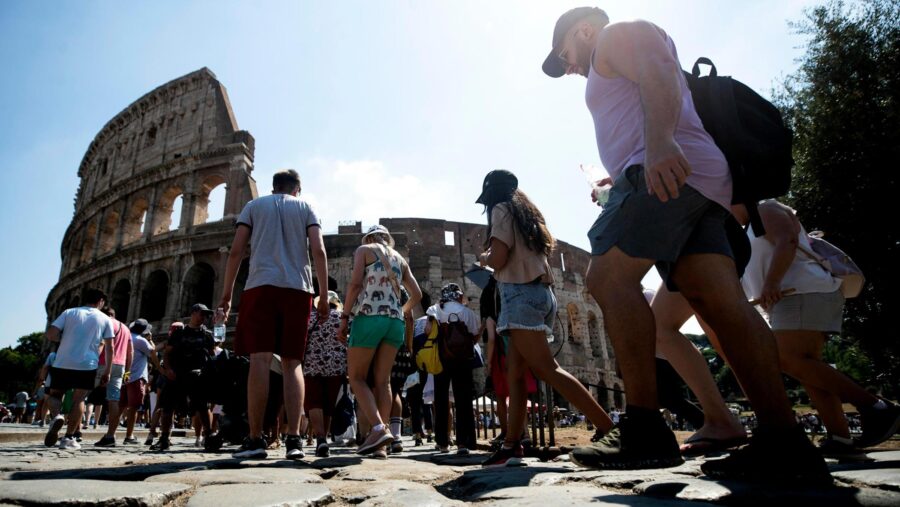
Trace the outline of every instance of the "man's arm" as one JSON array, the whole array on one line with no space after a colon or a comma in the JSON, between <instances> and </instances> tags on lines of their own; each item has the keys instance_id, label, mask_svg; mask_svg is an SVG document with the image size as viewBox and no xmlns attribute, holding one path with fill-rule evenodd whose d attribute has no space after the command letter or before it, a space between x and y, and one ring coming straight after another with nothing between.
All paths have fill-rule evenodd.
<instances>
[{"instance_id":1,"label":"man's arm","mask_svg":"<svg viewBox=\"0 0 900 507\"><path fill-rule=\"evenodd\" d=\"M330 313L330 308L328 304L328 269L327 256L321 231L320 225L312 225L307 228L308 241L315 266L317 280L319 287L319 301L317 310L321 318L326 319Z\"/></svg>"},{"instance_id":2,"label":"man's arm","mask_svg":"<svg viewBox=\"0 0 900 507\"><path fill-rule=\"evenodd\" d=\"M222 299L219 305L225 311L226 320L229 313L236 277L242 261L251 235L251 228L245 224L238 224L236 228L235 235L229 254L226 265Z\"/></svg>"},{"instance_id":3,"label":"man's arm","mask_svg":"<svg viewBox=\"0 0 900 507\"><path fill-rule=\"evenodd\" d=\"M674 137L681 110L681 70L679 64L667 45L665 35L658 27L645 21L635 21L609 25L599 33L594 65L598 72L609 77L623 77L638 84L644 116L645 176L649 193L656 195L663 202L679 196L678 190L691 172L690 166Z\"/></svg>"},{"instance_id":4,"label":"man's arm","mask_svg":"<svg viewBox=\"0 0 900 507\"><path fill-rule=\"evenodd\" d=\"M773 244L772 257L765 275L760 301L764 309L770 308L782 298L782 292L781 281L794 260L799 242L798 237L800 230L799 224L793 214L777 205L765 204L758 208L759 213L766 231L765 239ZM789 289L793 287L785 287Z\"/></svg>"},{"instance_id":5,"label":"man's arm","mask_svg":"<svg viewBox=\"0 0 900 507\"><path fill-rule=\"evenodd\" d=\"M60 342L61 338L61 330L51 324L48 328L45 334L46 338L51 342Z\"/></svg>"},{"instance_id":6,"label":"man's arm","mask_svg":"<svg viewBox=\"0 0 900 507\"><path fill-rule=\"evenodd\" d=\"M134 349L133 345L133 341L129 338L127 342L126 362L125 367L125 372L130 372L133 361Z\"/></svg>"}]
</instances>

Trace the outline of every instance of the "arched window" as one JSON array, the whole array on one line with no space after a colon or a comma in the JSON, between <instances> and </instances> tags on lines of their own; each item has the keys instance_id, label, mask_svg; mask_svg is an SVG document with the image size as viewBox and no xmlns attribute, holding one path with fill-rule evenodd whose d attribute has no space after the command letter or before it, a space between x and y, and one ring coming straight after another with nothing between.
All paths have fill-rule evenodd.
<instances>
[{"instance_id":1,"label":"arched window","mask_svg":"<svg viewBox=\"0 0 900 507\"><path fill-rule=\"evenodd\" d=\"M131 293L131 283L126 279L120 279L115 285L112 292L110 304L115 311L118 320L125 322L129 321L128 315Z\"/></svg>"},{"instance_id":2,"label":"arched window","mask_svg":"<svg viewBox=\"0 0 900 507\"><path fill-rule=\"evenodd\" d=\"M195 203L194 224L200 224L223 220L225 213L226 190L225 179L217 174L212 174L205 178L202 183L200 192Z\"/></svg>"},{"instance_id":3,"label":"arched window","mask_svg":"<svg viewBox=\"0 0 900 507\"><path fill-rule=\"evenodd\" d=\"M144 287L141 293L141 309L139 317L144 318L149 321L158 321L164 317L166 308L169 284L169 278L167 273L162 270L157 270L150 273L146 280Z\"/></svg>"},{"instance_id":4,"label":"arched window","mask_svg":"<svg viewBox=\"0 0 900 507\"><path fill-rule=\"evenodd\" d=\"M119 225L120 213L117 211L109 209L106 213L100 233L101 237L100 236L99 254L102 255L112 252L116 245L116 238ZM117 315L119 315L118 310L117 311Z\"/></svg>"},{"instance_id":5,"label":"arched window","mask_svg":"<svg viewBox=\"0 0 900 507\"><path fill-rule=\"evenodd\" d=\"M181 205L182 189L174 185L163 192L158 201L154 211L152 230L153 235L163 234L189 224L181 224ZM178 214L175 213L176 200L178 203Z\"/></svg>"},{"instance_id":6,"label":"arched window","mask_svg":"<svg viewBox=\"0 0 900 507\"><path fill-rule=\"evenodd\" d=\"M88 262L92 259L94 243L96 238L97 230L97 220L92 220L88 225L82 238L82 247L80 259L80 264L84 264Z\"/></svg>"},{"instance_id":7,"label":"arched window","mask_svg":"<svg viewBox=\"0 0 900 507\"><path fill-rule=\"evenodd\" d=\"M602 335L599 323L596 315L592 312L588 312L588 329L590 344L593 358L599 358L603 357L603 350Z\"/></svg>"},{"instance_id":8,"label":"arched window","mask_svg":"<svg viewBox=\"0 0 900 507\"><path fill-rule=\"evenodd\" d=\"M134 199L128 210L123 226L123 245L125 245L138 241L142 236L146 229L146 217L149 206L147 199L143 197L139 197Z\"/></svg>"},{"instance_id":9,"label":"arched window","mask_svg":"<svg viewBox=\"0 0 900 507\"><path fill-rule=\"evenodd\" d=\"M183 283L183 288L182 315L189 315L191 306L197 303L204 304L211 309L213 305L213 294L216 275L214 270L208 263L200 262L195 264L190 268L185 276Z\"/></svg>"},{"instance_id":10,"label":"arched window","mask_svg":"<svg viewBox=\"0 0 900 507\"><path fill-rule=\"evenodd\" d=\"M578 322L578 316L579 312L576 303L569 303L567 306L567 313L568 317L567 321L568 341L574 343L578 342L577 338L580 333L580 326Z\"/></svg>"}]
</instances>

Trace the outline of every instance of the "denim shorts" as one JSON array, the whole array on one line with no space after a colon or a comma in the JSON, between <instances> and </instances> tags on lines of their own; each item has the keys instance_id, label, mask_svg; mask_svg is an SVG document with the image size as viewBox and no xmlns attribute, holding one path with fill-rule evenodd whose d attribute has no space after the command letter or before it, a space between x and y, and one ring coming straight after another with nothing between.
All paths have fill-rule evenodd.
<instances>
[{"instance_id":1,"label":"denim shorts","mask_svg":"<svg viewBox=\"0 0 900 507\"><path fill-rule=\"evenodd\" d=\"M553 334L553 326L557 311L557 300L549 285L537 281L529 283L521 284L499 282L498 286L501 299L501 311L498 318L497 333L508 336L508 330L520 330L543 331L549 336Z\"/></svg>"},{"instance_id":2,"label":"denim shorts","mask_svg":"<svg viewBox=\"0 0 900 507\"><path fill-rule=\"evenodd\" d=\"M588 233L592 256L601 256L615 246L631 257L654 260L661 276L670 290L677 291L677 287L671 279L671 273L679 257L692 254L720 254L734 259L740 277L750 257L749 239L729 211L688 185L681 186L678 197L665 203L647 192L643 165L632 165L614 182L608 202Z\"/></svg>"},{"instance_id":3,"label":"denim shorts","mask_svg":"<svg viewBox=\"0 0 900 507\"><path fill-rule=\"evenodd\" d=\"M107 401L119 401L121 396L121 391L124 374L124 365L113 364L110 371L110 378L105 388ZM100 366L97 371L95 384L98 386L105 371L104 367Z\"/></svg>"}]
</instances>

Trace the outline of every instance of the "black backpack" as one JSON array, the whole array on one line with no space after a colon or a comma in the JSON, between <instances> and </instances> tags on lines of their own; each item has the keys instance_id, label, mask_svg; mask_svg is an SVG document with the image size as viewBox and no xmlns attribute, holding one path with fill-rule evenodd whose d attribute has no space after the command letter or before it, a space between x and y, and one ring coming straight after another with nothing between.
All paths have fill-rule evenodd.
<instances>
[{"instance_id":1,"label":"black backpack","mask_svg":"<svg viewBox=\"0 0 900 507\"><path fill-rule=\"evenodd\" d=\"M439 323L438 340L441 360L454 362L471 361L474 357L474 349L475 337L469 333L465 323L461 321L458 314L454 313L448 315L448 321L444 323Z\"/></svg>"},{"instance_id":2,"label":"black backpack","mask_svg":"<svg viewBox=\"0 0 900 507\"><path fill-rule=\"evenodd\" d=\"M791 170L794 164L792 156L792 131L785 126L781 113L775 106L744 84L727 76L718 76L716 68L710 59L701 56L695 63L690 73L684 72L696 110L706 130L727 159L733 182L733 204L743 204L747 207L754 233L759 237L765 234L756 206L760 200L782 196L788 193L791 181ZM702 63L710 66L709 75L701 77L699 67Z\"/></svg>"}]
</instances>

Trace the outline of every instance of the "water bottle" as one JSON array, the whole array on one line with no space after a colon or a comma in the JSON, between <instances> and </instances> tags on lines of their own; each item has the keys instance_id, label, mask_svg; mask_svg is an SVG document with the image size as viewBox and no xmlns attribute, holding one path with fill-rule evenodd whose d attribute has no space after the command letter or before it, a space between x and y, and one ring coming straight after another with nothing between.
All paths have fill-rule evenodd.
<instances>
[{"instance_id":1,"label":"water bottle","mask_svg":"<svg viewBox=\"0 0 900 507\"><path fill-rule=\"evenodd\" d=\"M225 319L225 314L223 308L218 308L215 315L214 320L213 334L215 342L223 342L225 339L226 330Z\"/></svg>"}]
</instances>

